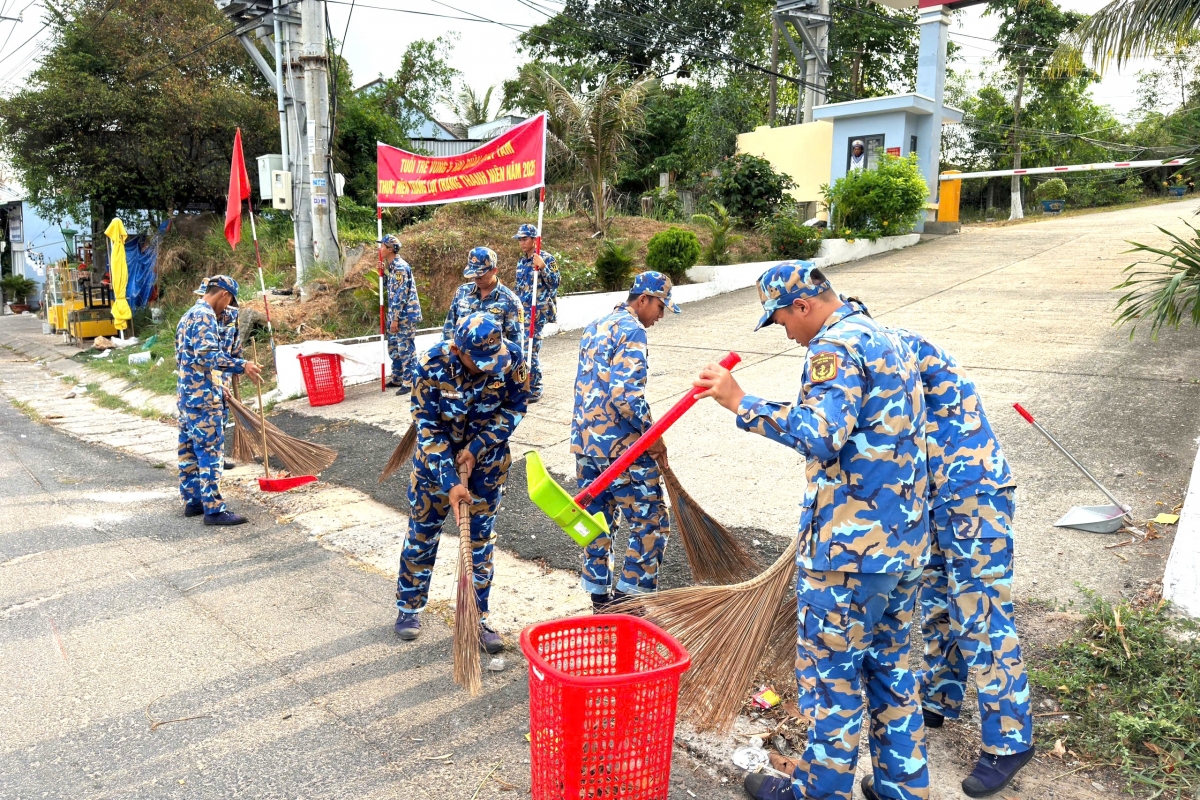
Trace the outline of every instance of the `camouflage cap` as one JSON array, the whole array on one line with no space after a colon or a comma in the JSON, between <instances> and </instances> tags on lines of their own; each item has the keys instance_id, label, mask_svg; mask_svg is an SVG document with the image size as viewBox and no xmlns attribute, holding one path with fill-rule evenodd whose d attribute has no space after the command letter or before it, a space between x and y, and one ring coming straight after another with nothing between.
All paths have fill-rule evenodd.
<instances>
[{"instance_id":1,"label":"camouflage cap","mask_svg":"<svg viewBox=\"0 0 1200 800\"><path fill-rule=\"evenodd\" d=\"M772 323L772 316L779 309L789 306L797 299L817 296L826 291L832 291L831 284L811 261L795 260L780 263L770 268L761 275L757 285L760 300L765 310L755 329L756 331Z\"/></svg>"},{"instance_id":2,"label":"camouflage cap","mask_svg":"<svg viewBox=\"0 0 1200 800\"><path fill-rule=\"evenodd\" d=\"M398 251L401 246L401 242L397 236L393 234L385 234L381 239L377 240L377 243L391 245L394 251Z\"/></svg>"},{"instance_id":3,"label":"camouflage cap","mask_svg":"<svg viewBox=\"0 0 1200 800\"><path fill-rule=\"evenodd\" d=\"M209 278L204 278L201 282L197 290L192 293L196 295L202 296L207 293L208 282Z\"/></svg>"},{"instance_id":4,"label":"camouflage cap","mask_svg":"<svg viewBox=\"0 0 1200 800\"><path fill-rule=\"evenodd\" d=\"M646 271L638 274L635 278L629 294L638 296L645 295L661 298L665 305L676 314L680 313L680 308L672 299L672 283L669 277L657 271Z\"/></svg>"},{"instance_id":5,"label":"camouflage cap","mask_svg":"<svg viewBox=\"0 0 1200 800\"><path fill-rule=\"evenodd\" d=\"M221 289L230 293L232 297L230 305L236 307L238 306L238 297L239 285L237 281L230 276L226 275L218 275L207 278L201 286L205 293L214 289Z\"/></svg>"},{"instance_id":6,"label":"camouflage cap","mask_svg":"<svg viewBox=\"0 0 1200 800\"><path fill-rule=\"evenodd\" d=\"M461 352L465 352L479 369L490 374L502 374L507 368L511 360L502 331L500 323L488 313L479 311L471 313L459 321L455 330L454 343Z\"/></svg>"},{"instance_id":7,"label":"camouflage cap","mask_svg":"<svg viewBox=\"0 0 1200 800\"><path fill-rule=\"evenodd\" d=\"M517 233L513 236L514 239L529 238L537 238L538 234L538 229L535 225L529 224L523 224L518 227Z\"/></svg>"},{"instance_id":8,"label":"camouflage cap","mask_svg":"<svg viewBox=\"0 0 1200 800\"><path fill-rule=\"evenodd\" d=\"M492 250L485 247L475 247L468 253L467 266L463 273L464 277L472 279L485 274L498 266L497 254Z\"/></svg>"}]
</instances>

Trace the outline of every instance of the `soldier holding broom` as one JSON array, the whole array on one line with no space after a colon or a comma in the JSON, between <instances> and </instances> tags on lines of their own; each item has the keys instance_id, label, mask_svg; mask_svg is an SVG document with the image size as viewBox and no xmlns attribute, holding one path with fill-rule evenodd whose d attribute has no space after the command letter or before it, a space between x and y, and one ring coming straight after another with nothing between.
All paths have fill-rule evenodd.
<instances>
[{"instance_id":1,"label":"soldier holding broom","mask_svg":"<svg viewBox=\"0 0 1200 800\"><path fill-rule=\"evenodd\" d=\"M929 560L925 406L916 359L909 349L860 310L842 301L823 274L809 262L793 261L769 268L757 282L763 311L757 328L778 323L792 340L808 348L799 398L795 403L772 402L746 394L728 371L716 364L705 367L695 385L737 415L737 425L785 445L805 455L807 480L798 534L797 561L798 638L796 664L800 709L809 718L808 743L789 780L760 773L747 774L744 788L755 800L851 799L866 695L874 773L861 782L866 799L922 800L930 795L924 732L917 680L907 667L909 632L924 564Z\"/></svg>"},{"instance_id":2,"label":"soldier holding broom","mask_svg":"<svg viewBox=\"0 0 1200 800\"><path fill-rule=\"evenodd\" d=\"M459 319L454 327L452 340L439 342L417 360L411 403L416 445L408 495L410 510L409 527L399 566L395 631L402 640L416 640L421 630L419 614L425 606L443 523L452 508L457 519L460 501L469 503L474 587L481 618L480 643L492 655L504 649L500 637L486 620L493 567L494 524L511 460L508 441L526 411L526 368L518 344L504 338L500 321L485 312L471 312ZM464 466L469 476L465 484L460 481L458 470Z\"/></svg>"}]
</instances>

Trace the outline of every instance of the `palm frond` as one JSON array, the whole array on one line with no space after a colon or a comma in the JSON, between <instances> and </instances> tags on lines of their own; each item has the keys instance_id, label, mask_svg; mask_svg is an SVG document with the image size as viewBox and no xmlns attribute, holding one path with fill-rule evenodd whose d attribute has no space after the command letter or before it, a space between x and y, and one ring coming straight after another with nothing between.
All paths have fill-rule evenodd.
<instances>
[{"instance_id":1,"label":"palm frond","mask_svg":"<svg viewBox=\"0 0 1200 800\"><path fill-rule=\"evenodd\" d=\"M1200 328L1200 230L1188 224L1193 236L1189 238L1163 228L1159 228L1173 243L1169 249L1132 242L1133 248L1126 252L1144 253L1157 257L1150 261L1137 261L1124 269L1125 279L1112 289L1117 290L1129 289L1117 302L1116 309L1119 313L1113 325L1131 324L1130 339L1134 337L1139 324L1149 322L1152 340L1156 340L1163 327L1177 328L1187 321Z\"/></svg>"},{"instance_id":2,"label":"palm frond","mask_svg":"<svg viewBox=\"0 0 1200 800\"><path fill-rule=\"evenodd\" d=\"M1094 14L1066 38L1053 57L1050 66L1052 73L1075 74L1082 71L1085 60L1102 72L1111 65L1123 66L1132 59L1152 55L1161 48L1177 46L1194 31L1200 19L1200 2L1196 0L1114 0Z\"/></svg>"}]
</instances>

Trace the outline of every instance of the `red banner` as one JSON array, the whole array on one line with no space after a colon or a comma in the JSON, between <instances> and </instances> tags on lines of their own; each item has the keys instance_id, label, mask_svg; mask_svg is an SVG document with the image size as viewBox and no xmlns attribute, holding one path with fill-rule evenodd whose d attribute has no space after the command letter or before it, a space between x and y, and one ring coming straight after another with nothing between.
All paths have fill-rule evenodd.
<instances>
[{"instance_id":1,"label":"red banner","mask_svg":"<svg viewBox=\"0 0 1200 800\"><path fill-rule=\"evenodd\" d=\"M546 138L546 115L542 113L474 149L459 156L439 157L423 156L378 142L378 167L377 204L381 206L401 206L437 204L494 197L530 190L544 185Z\"/></svg>"}]
</instances>

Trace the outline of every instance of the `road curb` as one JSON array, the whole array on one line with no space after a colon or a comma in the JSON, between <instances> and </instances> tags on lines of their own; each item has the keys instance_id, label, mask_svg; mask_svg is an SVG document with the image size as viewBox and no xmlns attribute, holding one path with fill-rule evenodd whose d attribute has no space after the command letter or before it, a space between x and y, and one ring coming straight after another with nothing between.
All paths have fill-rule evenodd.
<instances>
[{"instance_id":1,"label":"road curb","mask_svg":"<svg viewBox=\"0 0 1200 800\"><path fill-rule=\"evenodd\" d=\"M1163 596L1183 612L1190 616L1200 618L1200 448L1198 448L1173 544L1163 576Z\"/></svg>"}]
</instances>

